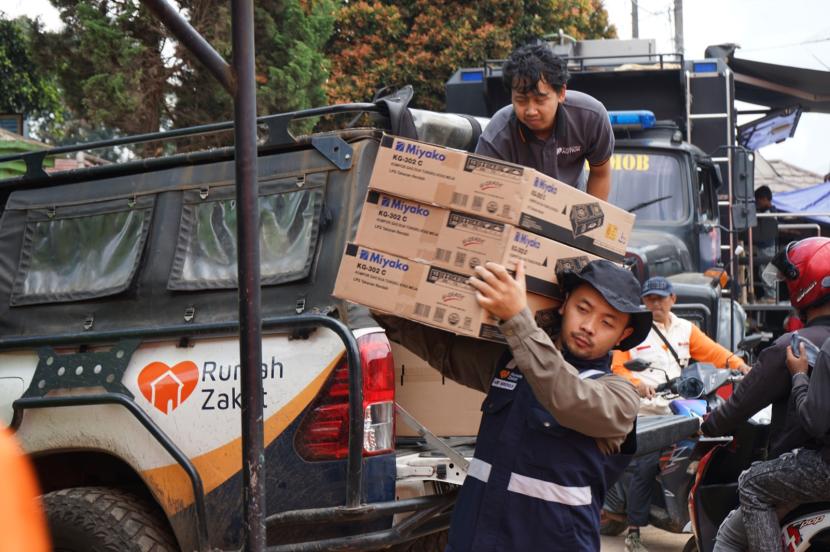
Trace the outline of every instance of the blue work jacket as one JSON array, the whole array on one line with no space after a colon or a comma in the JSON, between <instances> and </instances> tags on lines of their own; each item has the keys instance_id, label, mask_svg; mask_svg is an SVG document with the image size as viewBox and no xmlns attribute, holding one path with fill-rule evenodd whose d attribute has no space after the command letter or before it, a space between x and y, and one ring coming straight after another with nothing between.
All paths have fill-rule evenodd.
<instances>
[{"instance_id":1,"label":"blue work jacket","mask_svg":"<svg viewBox=\"0 0 830 552\"><path fill-rule=\"evenodd\" d=\"M595 439L562 426L536 399L529 385L510 354L506 353L502 358L482 407L483 414L474 455L452 516L447 552L486 552L599 551L599 514L606 490L630 460L630 456L616 455L607 458L599 449ZM594 378L609 374L610 358L589 362L568 358L584 378Z\"/></svg>"}]
</instances>

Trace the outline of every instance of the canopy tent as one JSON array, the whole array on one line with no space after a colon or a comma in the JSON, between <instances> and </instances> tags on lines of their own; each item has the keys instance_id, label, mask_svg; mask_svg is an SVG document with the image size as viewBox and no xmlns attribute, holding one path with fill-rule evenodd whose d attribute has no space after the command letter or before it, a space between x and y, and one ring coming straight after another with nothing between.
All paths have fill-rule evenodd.
<instances>
[{"instance_id":1,"label":"canopy tent","mask_svg":"<svg viewBox=\"0 0 830 552\"><path fill-rule=\"evenodd\" d=\"M706 58L726 58L728 64L734 73L735 83L735 96L737 100L776 109L799 106L805 111L824 113L830 113L830 71L826 71L779 65L734 57L736 44L723 44L707 47L705 53Z\"/></svg>"},{"instance_id":2,"label":"canopy tent","mask_svg":"<svg viewBox=\"0 0 830 552\"><path fill-rule=\"evenodd\" d=\"M830 213L830 181L814 185L809 187L787 192L778 193L773 195L773 206L778 210L784 212L817 212ZM830 216L809 216L804 218L824 224L830 225Z\"/></svg>"}]
</instances>

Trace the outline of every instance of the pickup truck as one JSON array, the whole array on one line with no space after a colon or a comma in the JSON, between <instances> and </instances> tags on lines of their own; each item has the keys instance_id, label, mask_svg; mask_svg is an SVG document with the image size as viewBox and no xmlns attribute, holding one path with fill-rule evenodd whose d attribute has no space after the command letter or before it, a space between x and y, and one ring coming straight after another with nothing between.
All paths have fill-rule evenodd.
<instances>
[{"instance_id":1,"label":"pickup truck","mask_svg":"<svg viewBox=\"0 0 830 552\"><path fill-rule=\"evenodd\" d=\"M12 428L35 464L55 547L63 550L172 551L238 550L242 544L243 503L236 265L236 217L232 149L218 149L46 174L41 167L45 153L19 155L27 164L26 176L0 181L0 418ZM456 490L463 480L475 439L441 440L400 407L396 425L396 392L402 367L385 336L365 310L330 296L345 243L353 237L382 131L406 133L420 139L467 150L474 148L481 127L474 118L410 110L394 99L261 118L260 124L271 131L260 146L258 162L262 287L266 518L269 551L305 550L442 549ZM365 113L371 128L350 128L294 138L284 130L292 118L348 111ZM697 429L694 419L664 422L662 432L642 437L670 442ZM230 122L193 129L190 134L228 130ZM59 150L68 152L114 145L104 142ZM395 434L403 423L414 427L407 439ZM165 140L162 133L141 140Z\"/></svg>"}]
</instances>

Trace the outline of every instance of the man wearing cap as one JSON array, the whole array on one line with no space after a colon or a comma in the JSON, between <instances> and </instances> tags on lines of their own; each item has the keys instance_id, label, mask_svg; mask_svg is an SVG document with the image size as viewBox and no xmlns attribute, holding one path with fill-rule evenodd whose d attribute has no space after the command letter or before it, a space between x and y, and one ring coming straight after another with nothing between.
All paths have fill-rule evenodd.
<instances>
[{"instance_id":1,"label":"man wearing cap","mask_svg":"<svg viewBox=\"0 0 830 552\"><path fill-rule=\"evenodd\" d=\"M640 414L669 414L668 399L655 396L655 388L669 379L677 378L692 358L700 362L711 363L720 368L727 367L744 372L750 368L738 357L711 339L694 324L673 314L671 310L677 299L671 281L659 276L648 279L643 286L641 295L643 303L653 316L654 324L647 338L638 346L629 350L615 351L612 366L613 372L626 378L634 384L643 399ZM625 367L624 363L633 358L641 358L650 362L650 368L635 375Z\"/></svg>"},{"instance_id":2,"label":"man wearing cap","mask_svg":"<svg viewBox=\"0 0 830 552\"><path fill-rule=\"evenodd\" d=\"M448 377L464 385L487 392L475 452L453 513L447 552L531 551L599 551L599 514L605 491L624 467L619 452L633 453L633 428L639 400L633 385L610 373L610 350L615 347L631 348L644 339L651 325L651 314L639 306L639 285L631 273L602 259L587 264L580 272L566 271L557 278L566 296L561 308L561 329L552 337L537 325L527 307L523 264L517 264L515 279L504 267L491 262L476 268L476 276L470 279L482 307L501 320L500 327L507 346L459 336L391 316L375 315L391 340L401 343Z\"/></svg>"},{"instance_id":3,"label":"man wearing cap","mask_svg":"<svg viewBox=\"0 0 830 552\"><path fill-rule=\"evenodd\" d=\"M511 93L511 103L495 113L478 141L476 153L531 167L572 186L581 187L586 159L590 168L585 189L590 194L606 201L610 192L611 178L610 158L614 147L614 137L608 114L601 102L582 92L566 90L569 74L566 61L554 54L549 45L524 45L510 54L503 67L503 83Z\"/></svg>"},{"instance_id":4,"label":"man wearing cap","mask_svg":"<svg viewBox=\"0 0 830 552\"><path fill-rule=\"evenodd\" d=\"M718 367L727 367L745 372L749 370L742 360L704 334L696 325L673 314L670 310L677 300L671 282L663 277L654 277L646 280L641 293L642 301L653 316L653 327L645 340L634 348L614 352L611 371L628 379L636 386L641 398L640 415L655 415L670 414L669 401L666 397L655 395L655 388L669 379L678 377L691 358L701 362L709 362ZM648 525L648 521L653 482L659 470L659 451L639 458L629 468L632 475L626 493L627 514L629 530L626 540L626 551L631 552L644 552L648 549L640 541L639 528ZM624 363L633 358L641 358L651 363L649 368L635 375L625 367Z\"/></svg>"}]
</instances>

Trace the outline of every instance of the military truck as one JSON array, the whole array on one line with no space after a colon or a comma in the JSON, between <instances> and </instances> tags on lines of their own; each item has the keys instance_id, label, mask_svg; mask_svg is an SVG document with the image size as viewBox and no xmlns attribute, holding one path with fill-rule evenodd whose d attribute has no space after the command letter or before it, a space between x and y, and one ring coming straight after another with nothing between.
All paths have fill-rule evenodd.
<instances>
[{"instance_id":1,"label":"military truck","mask_svg":"<svg viewBox=\"0 0 830 552\"><path fill-rule=\"evenodd\" d=\"M719 266L733 279L732 296L755 317L754 326L771 334L782 333L784 316L790 311L786 301L765 306L753 302L753 281L758 263L748 233L757 222L754 204L754 150L793 136L802 111L830 112L830 104L823 93L830 81L830 73L764 63L736 58L734 43L708 47L703 59L691 60L679 54L659 54L653 39L573 41L561 34L551 45L557 53L567 59L571 77L567 87L593 95L605 104L615 124L616 150L612 159L613 183L610 200L621 206L636 210L639 217L629 245L629 259L641 279L654 275L671 276L684 273L702 273ZM481 67L461 68L447 81L447 111L486 117L511 101L501 82L501 60L486 60ZM748 102L765 109L737 109L736 101ZM738 125L738 115L753 116L751 121Z\"/></svg>"}]
</instances>

